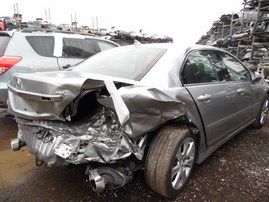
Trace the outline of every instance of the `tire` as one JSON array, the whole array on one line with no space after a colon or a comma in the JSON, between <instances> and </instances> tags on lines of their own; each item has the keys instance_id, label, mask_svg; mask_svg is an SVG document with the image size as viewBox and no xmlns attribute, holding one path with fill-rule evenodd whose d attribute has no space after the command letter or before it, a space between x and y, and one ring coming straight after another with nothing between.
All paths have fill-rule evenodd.
<instances>
[{"instance_id":1,"label":"tire","mask_svg":"<svg viewBox=\"0 0 269 202\"><path fill-rule=\"evenodd\" d=\"M263 103L261 107L258 116L257 114L256 120L252 125L253 128L260 129L265 125L268 114L269 101L269 97L267 95L266 98L265 98Z\"/></svg>"},{"instance_id":2,"label":"tire","mask_svg":"<svg viewBox=\"0 0 269 202\"><path fill-rule=\"evenodd\" d=\"M145 165L145 179L149 187L156 192L168 198L171 198L177 196L185 185L189 178L193 169L197 154L197 144L195 136L185 127L172 125L168 125L161 130L155 138L152 143L150 147L146 158Z\"/></svg>"}]
</instances>

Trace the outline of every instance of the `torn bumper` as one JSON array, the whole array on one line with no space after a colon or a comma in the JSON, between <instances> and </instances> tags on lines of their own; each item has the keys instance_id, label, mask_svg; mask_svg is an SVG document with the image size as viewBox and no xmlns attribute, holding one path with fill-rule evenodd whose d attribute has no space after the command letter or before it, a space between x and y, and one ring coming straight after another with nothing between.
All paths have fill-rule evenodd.
<instances>
[{"instance_id":1,"label":"torn bumper","mask_svg":"<svg viewBox=\"0 0 269 202\"><path fill-rule=\"evenodd\" d=\"M41 121L30 121L17 118L18 128L19 128L18 135L19 140L26 143L29 150L32 154L36 155L37 159L44 161L50 166L54 164L60 164L68 162L74 164L79 164L92 162L113 163L117 160L125 158L133 154L139 159L141 160L143 156L146 139L146 135L135 142L131 141L118 126L117 122L115 125L106 123L105 114L106 113L103 108L100 112L83 124L66 124L61 122Z\"/></svg>"}]
</instances>

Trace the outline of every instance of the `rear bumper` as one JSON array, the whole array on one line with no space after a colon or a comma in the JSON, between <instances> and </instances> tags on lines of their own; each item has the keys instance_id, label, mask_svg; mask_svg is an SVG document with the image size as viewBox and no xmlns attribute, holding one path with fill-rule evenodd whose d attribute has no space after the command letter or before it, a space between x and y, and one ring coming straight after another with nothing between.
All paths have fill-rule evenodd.
<instances>
[{"instance_id":1,"label":"rear bumper","mask_svg":"<svg viewBox=\"0 0 269 202\"><path fill-rule=\"evenodd\" d=\"M6 108L7 106L8 92L6 84L5 85L1 84L0 85L0 108Z\"/></svg>"}]
</instances>

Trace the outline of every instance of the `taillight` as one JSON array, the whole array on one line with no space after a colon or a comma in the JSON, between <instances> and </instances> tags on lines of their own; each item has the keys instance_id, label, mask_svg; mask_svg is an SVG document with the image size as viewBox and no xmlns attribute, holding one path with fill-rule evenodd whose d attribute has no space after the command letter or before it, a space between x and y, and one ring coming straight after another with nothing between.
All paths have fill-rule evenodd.
<instances>
[{"instance_id":1,"label":"taillight","mask_svg":"<svg viewBox=\"0 0 269 202\"><path fill-rule=\"evenodd\" d=\"M7 71L20 61L22 60L22 57L8 56L3 56L5 57L0 57L0 75L4 74Z\"/></svg>"}]
</instances>

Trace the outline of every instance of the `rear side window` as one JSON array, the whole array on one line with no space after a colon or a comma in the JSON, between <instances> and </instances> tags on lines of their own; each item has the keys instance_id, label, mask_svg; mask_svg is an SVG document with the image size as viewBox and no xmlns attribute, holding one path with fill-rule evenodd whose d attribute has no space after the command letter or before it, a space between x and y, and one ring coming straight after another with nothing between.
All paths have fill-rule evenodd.
<instances>
[{"instance_id":1,"label":"rear side window","mask_svg":"<svg viewBox=\"0 0 269 202\"><path fill-rule=\"evenodd\" d=\"M104 41L96 40L98 41L96 41L99 46L101 51L102 51L113 48L117 47L115 44Z\"/></svg>"},{"instance_id":2,"label":"rear side window","mask_svg":"<svg viewBox=\"0 0 269 202\"><path fill-rule=\"evenodd\" d=\"M52 36L26 36L26 38L29 43L36 53L42 56L49 57L53 57L54 43L54 37Z\"/></svg>"},{"instance_id":3,"label":"rear side window","mask_svg":"<svg viewBox=\"0 0 269 202\"><path fill-rule=\"evenodd\" d=\"M0 48L0 56L3 56L5 52L7 46L10 40L10 37L5 36L1 36L0 39L0 45L1 43Z\"/></svg>"},{"instance_id":4,"label":"rear side window","mask_svg":"<svg viewBox=\"0 0 269 202\"><path fill-rule=\"evenodd\" d=\"M62 57L67 58L87 58L97 53L97 49L96 48L93 40L87 39L88 40L82 39L68 38L64 38L63 41L63 53Z\"/></svg>"}]
</instances>

